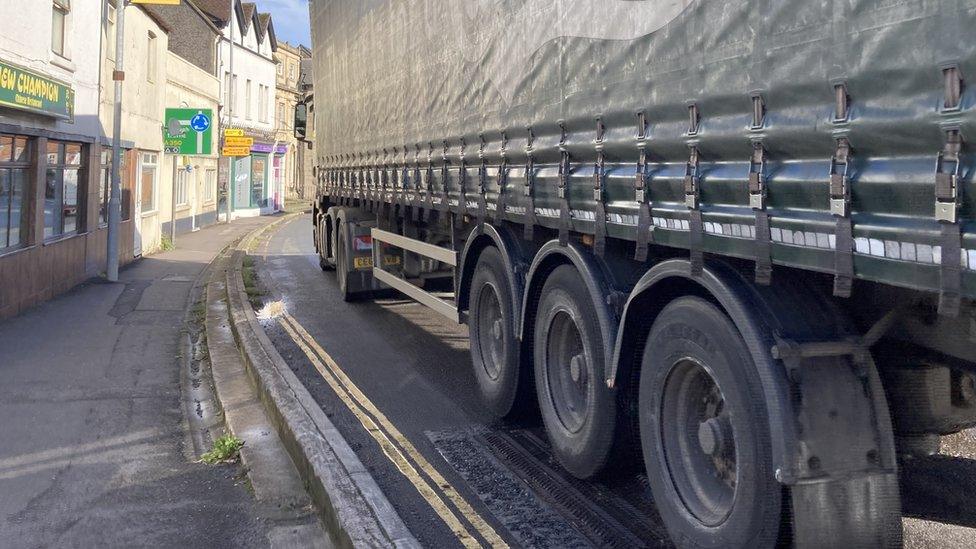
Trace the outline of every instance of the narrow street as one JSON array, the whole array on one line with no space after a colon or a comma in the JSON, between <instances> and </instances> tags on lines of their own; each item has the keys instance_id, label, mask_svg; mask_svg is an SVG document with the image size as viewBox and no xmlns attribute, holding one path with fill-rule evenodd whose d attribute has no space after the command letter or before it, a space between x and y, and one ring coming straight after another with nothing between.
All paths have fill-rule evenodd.
<instances>
[{"instance_id":1,"label":"narrow street","mask_svg":"<svg viewBox=\"0 0 976 549\"><path fill-rule=\"evenodd\" d=\"M422 544L431 547L461 546L464 538L446 524L458 516L459 527L483 544L496 534L509 545L541 547L632 546L667 547L669 542L638 467L620 463L607 478L595 483L579 483L561 471L548 456L539 420L531 415L519 424L493 423L474 395L466 326L455 325L417 303L395 296L359 303L344 303L331 273L320 271L307 214L286 223L256 250L258 274L269 293L265 302L282 301L287 314L263 323L279 351L345 437ZM943 445L945 454L907 464L902 489L906 547L966 547L972 544L976 515L967 499L976 489L976 439L970 431L949 438ZM415 448L422 458L408 458L409 472L401 469L389 448L364 426L379 414L388 420L388 427L379 426L394 442L400 434L409 444L394 443L395 448ZM425 461L448 483L434 490L442 497L424 498L414 481L432 478L419 463ZM450 497L454 489L461 500L461 506ZM946 490L946 477L958 480Z\"/></svg>"}]
</instances>

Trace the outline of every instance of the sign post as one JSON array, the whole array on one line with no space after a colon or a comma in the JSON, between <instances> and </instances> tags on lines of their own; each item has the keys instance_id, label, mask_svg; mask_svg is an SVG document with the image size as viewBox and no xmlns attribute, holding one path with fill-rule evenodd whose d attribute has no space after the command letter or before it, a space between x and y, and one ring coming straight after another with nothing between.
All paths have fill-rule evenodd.
<instances>
[{"instance_id":1,"label":"sign post","mask_svg":"<svg viewBox=\"0 0 976 549\"><path fill-rule=\"evenodd\" d=\"M173 183L171 201L171 220L170 235L171 241L175 246L176 238L176 212L178 180L179 180L177 160L178 155L190 156L207 155L212 154L213 132L213 116L212 109L167 108L165 112L164 153L172 155L172 161Z\"/></svg>"}]
</instances>

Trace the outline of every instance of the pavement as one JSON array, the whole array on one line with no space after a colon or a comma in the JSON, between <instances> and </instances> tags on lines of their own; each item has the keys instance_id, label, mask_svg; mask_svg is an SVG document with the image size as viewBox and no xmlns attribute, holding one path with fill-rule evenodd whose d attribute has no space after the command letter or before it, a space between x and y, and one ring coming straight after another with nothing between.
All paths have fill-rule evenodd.
<instances>
[{"instance_id":1,"label":"pavement","mask_svg":"<svg viewBox=\"0 0 976 549\"><path fill-rule=\"evenodd\" d=\"M262 509L248 491L239 465L207 466L193 461L181 402L180 355L183 322L195 280L224 247L249 232L273 220L265 217L239 220L177 237L177 249L143 258L122 271L118 284L95 280L0 324L0 483L0 545L7 547L181 546L186 547L268 547L269 526Z\"/></svg>"}]
</instances>

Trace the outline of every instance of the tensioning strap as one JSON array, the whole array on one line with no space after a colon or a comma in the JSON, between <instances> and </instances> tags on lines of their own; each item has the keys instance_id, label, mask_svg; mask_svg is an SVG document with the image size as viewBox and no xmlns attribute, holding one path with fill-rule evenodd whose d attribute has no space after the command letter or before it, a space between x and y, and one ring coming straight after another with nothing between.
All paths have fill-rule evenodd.
<instances>
[{"instance_id":1,"label":"tensioning strap","mask_svg":"<svg viewBox=\"0 0 976 549\"><path fill-rule=\"evenodd\" d=\"M770 222L769 215L766 211L766 151L761 142L754 143L749 176L749 186L750 206L754 209L755 219L754 227L755 231L754 249L755 253L755 280L757 284L768 286L771 282L772 268L770 230Z\"/></svg>"},{"instance_id":2,"label":"tensioning strap","mask_svg":"<svg viewBox=\"0 0 976 549\"><path fill-rule=\"evenodd\" d=\"M700 209L700 183L699 152L696 146L691 146L689 159L686 166L686 174L684 180L685 206L689 209L689 240L691 276L700 276L703 271L703 226L702 213Z\"/></svg>"},{"instance_id":3,"label":"tensioning strap","mask_svg":"<svg viewBox=\"0 0 976 549\"><path fill-rule=\"evenodd\" d=\"M852 161L852 153L849 141L844 136L837 140L836 151L831 161L830 174L830 204L831 212L836 219L835 234L835 272L833 294L838 297L851 297L854 274L853 255L853 230L851 216L851 191L850 168Z\"/></svg>"},{"instance_id":4,"label":"tensioning strap","mask_svg":"<svg viewBox=\"0 0 976 549\"><path fill-rule=\"evenodd\" d=\"M596 147L597 159L594 165L593 184L593 197L595 202L594 221L594 251L596 255L602 257L606 250L607 217L604 199L605 167L604 141L605 127L602 121L597 120L597 126Z\"/></svg>"},{"instance_id":5,"label":"tensioning strap","mask_svg":"<svg viewBox=\"0 0 976 549\"><path fill-rule=\"evenodd\" d=\"M572 223L572 219L568 197L568 183L570 176L571 167L569 154L560 144L561 152L558 172L557 193L560 205L560 216L558 234L559 244L565 247L568 243L570 230Z\"/></svg>"}]
</instances>

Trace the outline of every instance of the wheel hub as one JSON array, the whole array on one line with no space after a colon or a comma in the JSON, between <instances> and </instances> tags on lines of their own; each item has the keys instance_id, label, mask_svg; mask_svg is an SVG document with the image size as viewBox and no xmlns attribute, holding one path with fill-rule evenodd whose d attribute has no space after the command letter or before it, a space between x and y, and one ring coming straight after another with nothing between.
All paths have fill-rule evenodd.
<instances>
[{"instance_id":1,"label":"wheel hub","mask_svg":"<svg viewBox=\"0 0 976 549\"><path fill-rule=\"evenodd\" d=\"M730 514L735 498L738 472L737 465L736 437L731 414L723 394L715 379L704 365L691 358L684 358L675 362L663 388L661 427L666 461L674 486L687 510L706 526L719 525Z\"/></svg>"},{"instance_id":2,"label":"wheel hub","mask_svg":"<svg viewBox=\"0 0 976 549\"><path fill-rule=\"evenodd\" d=\"M556 415L564 428L571 433L579 432L586 423L590 404L589 367L582 337L573 315L566 310L557 312L550 320L546 346L546 367L545 380Z\"/></svg>"},{"instance_id":3,"label":"wheel hub","mask_svg":"<svg viewBox=\"0 0 976 549\"><path fill-rule=\"evenodd\" d=\"M699 445L704 453L713 457L718 457L722 455L728 447L728 443L732 437L732 428L731 423L726 416L720 416L707 419L699 424L698 435Z\"/></svg>"},{"instance_id":4,"label":"wheel hub","mask_svg":"<svg viewBox=\"0 0 976 549\"><path fill-rule=\"evenodd\" d=\"M570 372L571 378L574 383L579 384L583 378L584 373L586 369L585 355L581 354L576 354L570 361Z\"/></svg>"},{"instance_id":5,"label":"wheel hub","mask_svg":"<svg viewBox=\"0 0 976 549\"><path fill-rule=\"evenodd\" d=\"M477 313L479 329L476 343L480 347L481 365L489 378L497 381L502 370L505 358L504 341L505 330L501 306L496 289L488 283L480 289L477 304Z\"/></svg>"}]
</instances>

